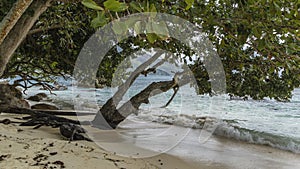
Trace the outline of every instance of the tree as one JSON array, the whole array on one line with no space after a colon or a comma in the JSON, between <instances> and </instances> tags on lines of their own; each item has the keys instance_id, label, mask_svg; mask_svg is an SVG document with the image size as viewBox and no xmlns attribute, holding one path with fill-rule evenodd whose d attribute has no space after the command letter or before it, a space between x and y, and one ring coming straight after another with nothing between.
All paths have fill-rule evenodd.
<instances>
[{"instance_id":1,"label":"tree","mask_svg":"<svg viewBox=\"0 0 300 169\"><path fill-rule=\"evenodd\" d=\"M20 78L15 81L14 85L22 86L25 90L35 85L43 85L43 87L49 90L54 87L48 83L55 80L54 76L64 76L67 74L71 74L76 57L84 43L93 32L94 34L94 29L90 27L90 19L92 15L90 16L88 11L79 3L64 3L57 1L53 1L50 6L47 6L47 10L39 16L38 22L35 20L33 25L12 56L9 63L1 68L6 68L1 78L5 78L18 76ZM0 13L0 18L3 19L9 11L10 7L14 4L10 1L12 3L10 6L6 3L7 7L3 6L3 13ZM5 49L2 53L6 52L5 56L8 56L10 51ZM10 43L14 42L13 37L10 37ZM11 34L15 34L19 32L12 30ZM1 46L4 48L8 43L3 43ZM24 14L25 16L31 13L29 8L28 14ZM2 61L4 61L6 57L1 57ZM14 37L19 39L19 36ZM10 11L14 11L12 8Z\"/></svg>"},{"instance_id":2,"label":"tree","mask_svg":"<svg viewBox=\"0 0 300 169\"><path fill-rule=\"evenodd\" d=\"M242 97L246 95L255 99L261 99L268 97L283 101L291 97L291 92L294 88L299 86L299 13L298 15L299 2L295 0L290 2L280 1L270 1L272 2L246 0L234 2L229 0L223 0L217 3L214 1L164 1L160 4L155 3L155 1L144 1L146 2L135 1L121 5L109 6L104 3L97 3L103 10L97 10L94 12L102 13L93 20L100 26L107 23L107 17L111 20L124 16L138 12L147 12L156 11L173 14L181 17L193 23L200 25L202 30L207 33L210 39L216 47L218 53L221 58L226 71L227 91L229 94ZM200 93L206 93L210 91L207 81L207 74L200 60L193 65L189 65L196 70L194 72L200 87ZM155 41L160 39L150 34L146 36L140 36L139 42L145 39ZM159 47L155 43L149 45ZM190 54L186 52L186 56Z\"/></svg>"},{"instance_id":3,"label":"tree","mask_svg":"<svg viewBox=\"0 0 300 169\"><path fill-rule=\"evenodd\" d=\"M15 85L23 86L26 89L35 85L43 85L45 88L50 90L52 86L47 83L55 81L55 76L64 76L67 74L71 74L76 57L84 43L88 39L90 35L94 33L94 29L89 26L90 22L90 17L85 9L79 3L74 3L62 4L58 2L54 2L41 16L29 32L24 40L14 54L11 60L8 64L3 76L3 78L19 76L19 80L15 81ZM52 18L50 21L48 17Z\"/></svg>"},{"instance_id":4,"label":"tree","mask_svg":"<svg viewBox=\"0 0 300 169\"><path fill-rule=\"evenodd\" d=\"M180 1L165 0L158 4L155 0L141 1L126 1L120 2L116 0L83 0L82 4L91 9L86 11L91 17L91 27L98 28L109 22L127 15L142 12L157 12L166 13L178 16L187 20L197 25L206 33L213 44L223 63L226 75L227 91L230 95L250 97L254 99L261 99L267 97L282 101L288 100L291 96L291 92L295 87L299 87L300 83L299 32L299 28L300 24L298 11L299 7L299 2L295 0L289 2L276 0L270 1L258 1L248 0L234 1L230 0L210 1L196 1L192 0ZM213 94L209 80L209 76L201 58L195 59L192 57L195 53L187 47L174 39L157 35L152 33L138 35L120 42L118 45L127 50L120 53L116 52L115 48L110 50L107 55L106 61L107 65L100 65L100 70L98 75L109 79L114 72L116 66L127 56L134 50L157 48L166 49L175 55L169 60L180 60L184 62L192 62L189 66L197 80L200 94L207 93ZM107 101L100 111L94 122L103 116L110 126L114 128L127 117L119 113L120 109L125 109L130 113L135 113L141 103L147 103L149 92L156 88L165 91L179 87L175 79L171 81L153 83L131 99L135 109L127 109L126 103L118 109L116 107L126 91L138 75L152 70L150 66L157 58L153 56L154 59L141 65L141 67L132 73L130 80L124 83L124 90L116 92L115 96ZM1 68L5 66L14 50L9 50L6 55L1 54L2 50L0 52L2 57ZM113 33L118 34L126 33L127 25L122 25L121 29L115 28ZM20 38L13 37L8 41L13 41ZM108 56L112 56L116 59L111 60ZM44 43L50 39L43 39ZM137 46L137 48L131 48L132 45ZM51 62L53 53L49 57ZM23 33L24 37L29 30ZM2 43L0 47L4 45L9 43ZM18 21L13 29L18 26ZM41 45L47 47L47 43ZM15 48L20 44L14 44ZM75 53L72 57L77 58Z\"/></svg>"},{"instance_id":5,"label":"tree","mask_svg":"<svg viewBox=\"0 0 300 169\"><path fill-rule=\"evenodd\" d=\"M279 1L265 2L267 1L253 1L249 0L234 2L227 0L223 0L218 2L212 1L163 1L158 6L155 1L122 3L112 0L97 4L95 1L83 1L86 6L93 9L98 13L97 17L93 20L95 25L101 26L107 23L107 18L116 19L137 12L162 12L174 14L201 26L203 32L206 32L216 48L225 68L227 84L227 92L231 95L242 96L248 96L254 99L261 99L268 97L283 101L288 100L291 96L291 92L295 87L299 87L300 81L299 72L300 74L299 45L299 16L297 11L299 6L299 2L295 1L290 3ZM124 92L118 96L118 91L113 97L117 98L114 104L111 97L100 110L99 119L104 118L109 124L113 128L125 118L119 112L122 107L118 110L116 108ZM212 93L211 88L208 82L209 80L204 63L199 59L190 65L200 87L199 93ZM144 99L137 101L139 93L131 99L134 108L125 110L132 113L136 111L141 103L147 103L149 95L147 89L152 90L155 84L152 84L140 93ZM146 34L146 36L138 36L139 41L134 44L147 40L147 47L158 47L163 48L163 45L157 45L165 39L152 34ZM169 82L165 84L161 84L154 88L159 90L163 86L170 90L175 83ZM188 52L184 50L182 59L189 59L193 53ZM116 34L125 33L117 29ZM126 30L126 25L123 25L123 30ZM178 54L182 51L174 51ZM97 117L93 121L97 121Z\"/></svg>"},{"instance_id":6,"label":"tree","mask_svg":"<svg viewBox=\"0 0 300 169\"><path fill-rule=\"evenodd\" d=\"M45 11L50 4L50 0L46 1L38 0L33 2L31 1L21 1L21 0L16 2L11 10L6 17L2 20L1 24L1 28L0 55L0 77L2 76L8 62L13 54L20 44L24 39L31 28L40 15ZM27 13L23 14L26 10L31 11L35 11L31 14Z\"/></svg>"}]
</instances>

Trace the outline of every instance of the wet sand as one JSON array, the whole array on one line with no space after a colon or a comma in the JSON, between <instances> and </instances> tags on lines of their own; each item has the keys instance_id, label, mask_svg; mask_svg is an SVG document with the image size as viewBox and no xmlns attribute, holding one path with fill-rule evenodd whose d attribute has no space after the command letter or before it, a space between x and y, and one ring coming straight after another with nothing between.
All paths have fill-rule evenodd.
<instances>
[{"instance_id":1,"label":"wet sand","mask_svg":"<svg viewBox=\"0 0 300 169\"><path fill-rule=\"evenodd\" d=\"M247 169L257 168L268 169L296 169L300 168L300 155L265 146L249 144L223 138L211 137L204 143L199 143L199 130L189 130L173 128L177 131L187 131L186 136L178 141L175 147L171 146L176 142L170 142L170 139L176 140L176 137L172 138L171 134L165 133L166 139L154 139L151 137L144 137L147 139L138 139L132 142L131 134L141 135L145 133L153 132L153 130L143 129L135 130L122 128L115 131L109 131L89 130L90 134L97 138L96 143L84 141L74 141L70 143L59 134L58 129L54 129L50 127L43 127L35 130L30 127L21 127L16 124L0 125L0 168L6 169L43 168L72 168L79 169L83 168L90 169L98 168L105 169L118 169L122 168L131 169L153 168L170 169L205 169L224 169L228 168ZM152 151L156 148L167 147L167 151L158 152ZM10 118L14 115L5 114L1 114L0 119ZM159 125L158 130L171 126L163 125ZM127 152L136 152L135 156ZM117 155L123 152L123 156ZM147 152L149 156L146 158ZM119 152L113 151L118 150Z\"/></svg>"}]
</instances>

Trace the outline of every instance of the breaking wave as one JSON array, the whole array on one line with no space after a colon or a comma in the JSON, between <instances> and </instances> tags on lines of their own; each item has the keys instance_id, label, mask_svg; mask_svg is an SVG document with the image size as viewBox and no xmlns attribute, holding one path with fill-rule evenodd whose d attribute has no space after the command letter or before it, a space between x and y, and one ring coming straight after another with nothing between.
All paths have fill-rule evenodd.
<instances>
[{"instance_id":1,"label":"breaking wave","mask_svg":"<svg viewBox=\"0 0 300 169\"><path fill-rule=\"evenodd\" d=\"M271 133L259 131L249 129L239 126L239 120L235 119L224 119L220 120L214 117L210 117L182 114L177 114L167 109L156 109L155 111L151 110L151 111L144 110L140 112L138 116L137 116L131 118L136 119L166 124L173 125L191 128L196 129L202 129L205 123L208 124L216 124L217 126L216 130L214 131L214 135L219 136L225 137L227 138L250 143L255 144L265 145L280 149L289 151L300 154L300 138L296 138L280 135L278 135Z\"/></svg>"}]
</instances>

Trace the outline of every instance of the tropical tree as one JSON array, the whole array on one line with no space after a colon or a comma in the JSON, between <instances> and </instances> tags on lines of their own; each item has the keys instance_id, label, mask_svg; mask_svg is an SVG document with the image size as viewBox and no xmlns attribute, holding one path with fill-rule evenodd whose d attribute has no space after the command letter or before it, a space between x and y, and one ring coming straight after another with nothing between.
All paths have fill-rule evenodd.
<instances>
[{"instance_id":1,"label":"tropical tree","mask_svg":"<svg viewBox=\"0 0 300 169\"><path fill-rule=\"evenodd\" d=\"M226 92L233 96L250 97L254 99L273 98L281 101L285 101L291 98L293 89L300 86L299 32L300 22L298 0L286 1L273 0L267 1L242 0L238 1L227 0L211 1L200 1L190 0L180 1L164 0L159 2L152 0L143 1L91 0L82 0L82 4L89 9L83 9L91 18L91 26L96 29L100 28L110 22L132 14L144 12L159 12L178 16L198 26L207 36L214 46L223 64L226 75ZM186 62L196 78L198 85L198 92L202 94L207 93L214 94L211 87L209 74L201 57L193 57L196 55L190 48L173 38L153 33L145 33L141 32L130 38L122 40L118 44L124 51L116 53L116 48L112 48L107 54L105 65L100 65L101 71L97 71L99 76L111 78L116 66L126 57L130 55L134 50L159 48L169 51L175 55L166 59L173 62L179 61ZM179 85L175 77L172 81L159 82L151 84L138 94L130 99L130 103L119 106L120 101L137 76L141 74L146 74L159 66L154 62L159 60L162 53L158 53L139 66L119 88L112 98L104 104L93 122L97 123L98 119L104 118L113 129L127 117L119 112L135 113L142 103L147 103L151 93L155 88L163 92L173 88L175 94ZM13 43L14 49L5 50L9 43L4 41L0 44L1 68L5 67L12 54L20 43ZM113 33L119 35L128 33L131 24L141 29L140 25L146 25L147 21L138 21L121 25L116 24L113 28ZM15 42L25 38L14 37L14 32L20 30L16 26L37 1L32 2L4 40ZM36 9L30 21L35 21L44 9L46 3L41 3L40 7ZM152 28L157 26L171 32L172 27L168 27L166 23L153 23ZM30 22L25 28L29 29L21 34L25 36L34 23ZM46 50L51 61L54 54ZM78 49L84 44L77 44ZM69 24L71 29L76 25ZM48 13L45 17L53 17ZM46 46L53 43L40 44ZM49 41L46 37L43 42ZM133 32L139 32L137 28ZM45 48L51 49L51 45ZM77 56L77 52L71 56ZM58 66L58 62L52 66ZM113 56L115 60L109 59ZM183 78L188 77L181 74Z\"/></svg>"},{"instance_id":2,"label":"tropical tree","mask_svg":"<svg viewBox=\"0 0 300 169\"><path fill-rule=\"evenodd\" d=\"M142 12L159 12L172 14L185 19L199 26L208 36L214 45L218 53L222 60L226 74L227 90L228 94L242 97L246 96L255 99L261 99L268 97L283 101L288 100L291 96L291 91L300 84L299 31L299 1L254 1L250 0L236 1L227 0L215 1L170 1L166 0L159 3L155 1L145 1L119 2L115 0L108 0L103 3L96 1L86 0L82 3L89 8L93 9L97 15L93 21L93 26L101 27L108 22L130 14ZM135 112L141 103L148 103L149 91L156 89L164 91L174 87L174 82L170 81L165 84L157 85L153 83L129 101L134 105L129 108L124 104L121 108L117 109L119 101L125 93L124 91L118 92L100 109L101 114L98 117L102 116L108 121L110 126L114 127L124 119L124 115L118 114L118 111ZM197 80L200 94L212 92L207 71L201 58L197 58L193 63L189 65ZM166 47L165 41L166 37L162 37L156 34L149 33L144 36L137 35L135 40L132 41L135 45L145 41L146 44L137 45L146 48L157 47L170 50L170 46ZM190 59L194 53L187 49L179 50L183 45L175 45L173 52L182 56L175 58L185 60ZM120 25L116 25L113 29L116 34L121 34L126 32L129 26L125 24L120 31ZM176 40L168 40L167 45L174 44ZM141 94L143 99L138 99ZM146 64L145 68L151 64ZM137 71L141 73L143 69ZM94 121L97 121L97 115ZM135 24L141 24L137 22Z\"/></svg>"},{"instance_id":3,"label":"tropical tree","mask_svg":"<svg viewBox=\"0 0 300 169\"><path fill-rule=\"evenodd\" d=\"M283 1L237 1L223 0L218 2L212 1L161 1L159 4L154 1L135 1L128 3L118 3L112 0L97 4L90 0L83 1L85 5L95 10L99 15L93 20L95 25L101 26L108 22L108 19L112 20L117 19L123 16L140 12L158 12L173 14L181 17L199 26L208 36L215 46L224 65L227 77L227 92L239 96L243 96L248 95L253 98L260 99L267 97L274 98L278 100L285 100L291 97L291 92L293 88L299 86L299 2L295 0L287 2ZM201 62L196 62L190 67L198 67L195 73L199 82L200 86L208 86L203 84L207 81L205 69L201 68ZM158 47L153 41L160 40L157 36L150 34L146 36L139 36L138 42L144 39L148 40L150 45ZM199 92L204 93L208 91L206 88ZM92 6L96 4L98 8Z\"/></svg>"},{"instance_id":4,"label":"tropical tree","mask_svg":"<svg viewBox=\"0 0 300 169\"><path fill-rule=\"evenodd\" d=\"M20 78L15 81L15 85L23 86L26 89L35 85L41 85L50 90L52 86L47 82L53 82L55 76L61 76L70 75L74 66L74 63L79 52L84 43L94 31L90 24L91 17L86 9L79 3L72 3L64 4L60 2L55 2L39 17L38 22L36 22L27 34L25 39L22 42L7 65L2 78L18 76Z\"/></svg>"}]
</instances>

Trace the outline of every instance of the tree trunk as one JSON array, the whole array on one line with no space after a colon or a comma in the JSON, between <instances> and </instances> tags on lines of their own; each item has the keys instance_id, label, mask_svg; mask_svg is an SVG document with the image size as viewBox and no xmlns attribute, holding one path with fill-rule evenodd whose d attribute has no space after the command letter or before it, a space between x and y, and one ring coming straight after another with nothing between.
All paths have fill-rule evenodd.
<instances>
[{"instance_id":1,"label":"tree trunk","mask_svg":"<svg viewBox=\"0 0 300 169\"><path fill-rule=\"evenodd\" d=\"M0 32L2 36L6 38L3 41L0 45L0 76L1 78L5 70L6 66L14 52L25 38L27 34L39 17L50 5L51 0L34 0L23 15L20 13L19 15L15 15L13 11L11 14L11 18L15 18L12 22L18 21L14 24L9 22L3 21L3 23L7 23L5 25L1 25L2 28L7 27L7 29L2 29L1 27L1 31L8 31L6 32ZM26 9L26 5L28 5L29 1L27 0L28 2L23 4L25 5L24 6L20 12L22 12ZM21 18L17 20L17 16L21 16ZM13 26L14 27L10 30L11 29L9 28ZM18 11L15 12L18 13Z\"/></svg>"},{"instance_id":2,"label":"tree trunk","mask_svg":"<svg viewBox=\"0 0 300 169\"><path fill-rule=\"evenodd\" d=\"M177 88L178 91L178 87L183 86L188 83L191 82L191 78L189 75L181 73L182 77L183 78L179 79L175 76L173 80L167 81L154 82L149 85L143 90L139 93L134 96L128 101L125 103L118 109L115 108L115 104L113 102L110 98L106 104L107 107L105 109L101 108L92 122L91 122L94 127L96 127L104 129L115 129L118 125L120 123L124 120L131 114L137 114L138 110L142 103L148 104L149 102L149 98L151 97L167 91L173 88Z\"/></svg>"},{"instance_id":3,"label":"tree trunk","mask_svg":"<svg viewBox=\"0 0 300 169\"><path fill-rule=\"evenodd\" d=\"M160 57L163 53L162 51L159 51L156 53L150 58L135 69L131 74L129 78L120 86L119 87L117 92L102 106L100 110L97 114L93 121L94 126L98 126L100 128L106 128L110 129L112 127L114 129L119 122L114 121L117 119L124 119L123 115L118 112L117 107L119 103L120 102L127 91L139 75L146 70L147 66L148 67ZM101 124L101 126L98 125Z\"/></svg>"},{"instance_id":4,"label":"tree trunk","mask_svg":"<svg viewBox=\"0 0 300 169\"><path fill-rule=\"evenodd\" d=\"M128 117L131 113L137 114L137 112L142 103L147 104L149 103L149 98L153 96L157 95L161 93L166 92L174 87L177 84L172 80L168 81L166 81L154 82L152 83L139 93L133 97L119 108L118 111L122 114L124 118Z\"/></svg>"},{"instance_id":5,"label":"tree trunk","mask_svg":"<svg viewBox=\"0 0 300 169\"><path fill-rule=\"evenodd\" d=\"M106 109L100 109L95 118L92 122L93 126L104 129L111 129L111 128L115 129L119 123L123 121L127 117L131 114L136 114L139 108L142 103L148 104L150 100L148 100L151 96L156 95L162 92L165 92L172 88L175 84L173 80L169 81L153 82L142 91L133 97L128 101L122 105L119 109L116 109L114 104L111 100L108 100ZM110 104L111 108L109 108L108 104Z\"/></svg>"},{"instance_id":6,"label":"tree trunk","mask_svg":"<svg viewBox=\"0 0 300 169\"><path fill-rule=\"evenodd\" d=\"M0 25L0 44L1 44L10 31L14 26L20 18L30 5L31 4L33 0L18 0L13 6L9 12L1 22Z\"/></svg>"}]
</instances>

